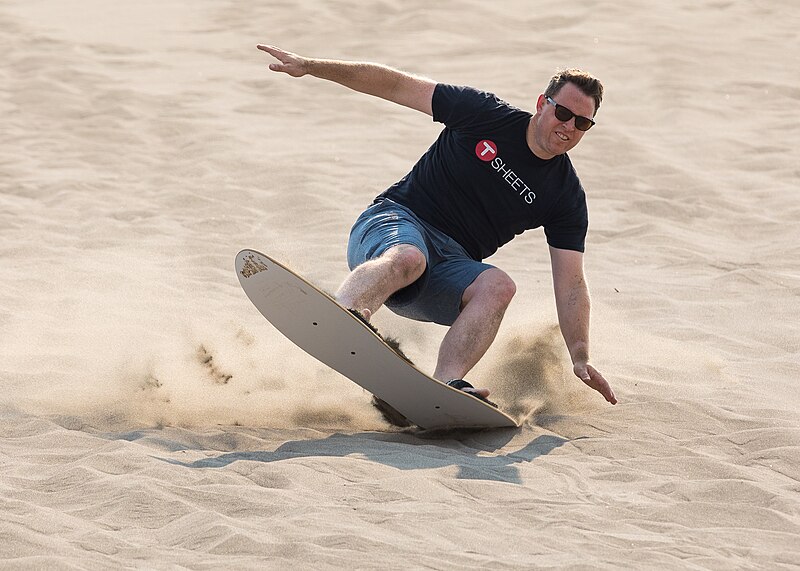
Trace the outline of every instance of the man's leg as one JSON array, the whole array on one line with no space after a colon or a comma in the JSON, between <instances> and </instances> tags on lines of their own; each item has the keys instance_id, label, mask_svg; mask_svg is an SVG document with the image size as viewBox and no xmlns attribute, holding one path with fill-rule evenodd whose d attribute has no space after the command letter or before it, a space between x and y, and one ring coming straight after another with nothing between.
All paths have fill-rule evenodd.
<instances>
[{"instance_id":1,"label":"man's leg","mask_svg":"<svg viewBox=\"0 0 800 571\"><path fill-rule=\"evenodd\" d=\"M463 379L485 353L495 338L504 314L516 291L516 285L505 272L493 267L481 273L465 291L462 297L462 310L441 343L436 370L433 376L445 382L454 379ZM488 390L480 388L479 392L484 396L488 396Z\"/></svg>"},{"instance_id":2,"label":"man's leg","mask_svg":"<svg viewBox=\"0 0 800 571\"><path fill-rule=\"evenodd\" d=\"M401 244L390 248L379 257L365 262L354 269L344 281L334 296L344 306L361 312L367 320L375 313L392 294L416 281L426 270L426 257L416 246Z\"/></svg>"}]
</instances>

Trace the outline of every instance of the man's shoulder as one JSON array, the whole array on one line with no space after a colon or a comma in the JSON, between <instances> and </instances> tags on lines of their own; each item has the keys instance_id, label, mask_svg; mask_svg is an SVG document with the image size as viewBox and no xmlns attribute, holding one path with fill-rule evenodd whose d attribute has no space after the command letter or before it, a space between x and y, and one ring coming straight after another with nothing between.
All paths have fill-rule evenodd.
<instances>
[{"instance_id":1,"label":"man's shoulder","mask_svg":"<svg viewBox=\"0 0 800 571\"><path fill-rule=\"evenodd\" d=\"M492 92L469 86L438 83L434 91L433 102L434 120L445 124L450 127L458 128L466 123L479 122L494 118L518 115L530 116L530 114L507 102Z\"/></svg>"}]
</instances>

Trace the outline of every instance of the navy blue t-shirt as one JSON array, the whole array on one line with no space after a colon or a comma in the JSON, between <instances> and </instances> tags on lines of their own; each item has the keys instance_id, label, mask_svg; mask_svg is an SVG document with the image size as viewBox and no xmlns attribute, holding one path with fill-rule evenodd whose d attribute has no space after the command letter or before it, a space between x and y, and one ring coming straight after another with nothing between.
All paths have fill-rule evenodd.
<instances>
[{"instance_id":1,"label":"navy blue t-shirt","mask_svg":"<svg viewBox=\"0 0 800 571\"><path fill-rule=\"evenodd\" d=\"M536 157L527 145L526 136L531 114L510 105L491 94L468 87L438 84L433 95L433 119L446 125L438 138L407 175L380 195L409 208L419 217L459 242L475 260L483 260L523 231L543 226L549 244L556 248L583 251L588 223L585 193L566 153L547 160Z\"/></svg>"}]
</instances>

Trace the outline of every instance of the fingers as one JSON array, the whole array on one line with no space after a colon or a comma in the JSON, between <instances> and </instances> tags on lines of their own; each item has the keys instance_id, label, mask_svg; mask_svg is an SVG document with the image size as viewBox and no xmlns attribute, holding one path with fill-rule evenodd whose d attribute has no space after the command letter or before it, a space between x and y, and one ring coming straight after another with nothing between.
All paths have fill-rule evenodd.
<instances>
[{"instance_id":1,"label":"fingers","mask_svg":"<svg viewBox=\"0 0 800 571\"><path fill-rule=\"evenodd\" d=\"M263 44L257 44L257 49L266 52L276 59L281 63L271 63L268 68L273 71L285 73L295 77L299 77L306 74L305 64L307 60L292 53L280 49L274 46Z\"/></svg>"},{"instance_id":2,"label":"fingers","mask_svg":"<svg viewBox=\"0 0 800 571\"><path fill-rule=\"evenodd\" d=\"M262 44L257 44L257 49L268 53L273 56L277 58L277 54L283 52L277 48L273 46Z\"/></svg>"},{"instance_id":3,"label":"fingers","mask_svg":"<svg viewBox=\"0 0 800 571\"><path fill-rule=\"evenodd\" d=\"M611 404L617 404L617 400L612 389L601 373L588 364L580 365L575 364L574 373L588 386L601 393L607 402Z\"/></svg>"},{"instance_id":4,"label":"fingers","mask_svg":"<svg viewBox=\"0 0 800 571\"><path fill-rule=\"evenodd\" d=\"M618 402L609 384L603 380L603 384L598 386L596 389L603 395L606 401L613 405Z\"/></svg>"},{"instance_id":5,"label":"fingers","mask_svg":"<svg viewBox=\"0 0 800 571\"><path fill-rule=\"evenodd\" d=\"M273 46L262 44L258 44L256 48L271 55L283 63L287 63L292 61L294 54L285 51Z\"/></svg>"},{"instance_id":6,"label":"fingers","mask_svg":"<svg viewBox=\"0 0 800 571\"><path fill-rule=\"evenodd\" d=\"M288 53L273 46L266 45L262 44L258 44L256 48L271 55L277 59L283 64L285 64L290 61L288 57ZM269 65L269 68L275 70L276 67L280 67L279 65L274 63Z\"/></svg>"}]
</instances>

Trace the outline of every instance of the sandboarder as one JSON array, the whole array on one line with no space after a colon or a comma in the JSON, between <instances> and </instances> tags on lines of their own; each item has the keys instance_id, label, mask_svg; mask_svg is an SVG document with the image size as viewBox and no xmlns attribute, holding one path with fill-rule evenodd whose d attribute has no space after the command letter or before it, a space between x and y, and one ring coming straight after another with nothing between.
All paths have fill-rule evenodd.
<instances>
[{"instance_id":1,"label":"sandboarder","mask_svg":"<svg viewBox=\"0 0 800 571\"><path fill-rule=\"evenodd\" d=\"M588 220L584 191L567 155L592 126L604 92L600 82L587 73L572 69L558 72L537 100L534 114L509 105L492 94L469 87L442 84L379 64L307 58L261 43L256 47L277 59L268 68L295 77L310 75L426 113L446 126L437 139L406 176L377 197L353 225L348 246L348 263L351 271L335 295L338 301L369 319L383 304L404 317L450 326L440 346L434 378L446 382L462 380L489 348L517 288L507 273L482 261L524 230L543 226L548 241L559 324L572 360L574 374L613 405L618 401L604 376L589 363L589 325L590 299L583 268L583 253ZM490 393L464 382L453 385L485 399Z\"/></svg>"}]
</instances>

